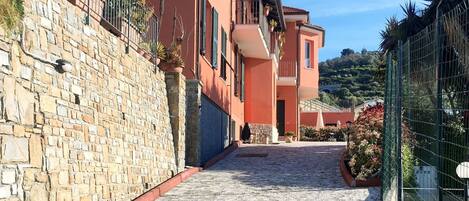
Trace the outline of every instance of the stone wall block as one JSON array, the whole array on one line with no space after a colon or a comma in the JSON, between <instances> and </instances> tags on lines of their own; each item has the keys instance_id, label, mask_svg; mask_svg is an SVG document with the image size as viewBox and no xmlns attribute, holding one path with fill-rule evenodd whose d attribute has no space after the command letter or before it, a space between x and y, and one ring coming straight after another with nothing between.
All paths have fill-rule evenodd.
<instances>
[{"instance_id":1,"label":"stone wall block","mask_svg":"<svg viewBox=\"0 0 469 201\"><path fill-rule=\"evenodd\" d=\"M42 140L40 136L38 135L31 135L29 142L30 156L30 162L31 166L40 168L41 166L42 168L43 161L42 159L43 157Z\"/></svg>"},{"instance_id":2,"label":"stone wall block","mask_svg":"<svg viewBox=\"0 0 469 201\"><path fill-rule=\"evenodd\" d=\"M16 181L16 171L13 169L6 169L4 170L3 170L1 174L2 178L2 184L14 184Z\"/></svg>"},{"instance_id":3,"label":"stone wall block","mask_svg":"<svg viewBox=\"0 0 469 201\"><path fill-rule=\"evenodd\" d=\"M38 183L34 183L32 186L31 190L26 195L26 201L44 201L49 200L49 194L46 188L45 184Z\"/></svg>"},{"instance_id":4,"label":"stone wall block","mask_svg":"<svg viewBox=\"0 0 469 201\"><path fill-rule=\"evenodd\" d=\"M2 161L3 163L14 162L28 162L29 160L29 152L28 139L26 138L20 138L12 136L2 136Z\"/></svg>"},{"instance_id":5,"label":"stone wall block","mask_svg":"<svg viewBox=\"0 0 469 201\"><path fill-rule=\"evenodd\" d=\"M11 135L13 134L13 126L8 124L0 124L0 134L4 134Z\"/></svg>"},{"instance_id":6,"label":"stone wall block","mask_svg":"<svg viewBox=\"0 0 469 201\"><path fill-rule=\"evenodd\" d=\"M16 86L16 99L18 104L19 114L20 119L22 124L25 125L30 125L30 126L34 125L34 105L35 101L34 94L30 92L18 84Z\"/></svg>"},{"instance_id":7,"label":"stone wall block","mask_svg":"<svg viewBox=\"0 0 469 201\"><path fill-rule=\"evenodd\" d=\"M4 103L6 120L11 121L18 123L20 122L20 116L16 98L15 93L16 84L16 80L13 78L8 76L4 78L3 83L4 96L3 103Z\"/></svg>"},{"instance_id":8,"label":"stone wall block","mask_svg":"<svg viewBox=\"0 0 469 201\"><path fill-rule=\"evenodd\" d=\"M3 198L9 198L11 195L11 189L10 191L11 187L8 185L0 185L0 199Z\"/></svg>"},{"instance_id":9,"label":"stone wall block","mask_svg":"<svg viewBox=\"0 0 469 201\"><path fill-rule=\"evenodd\" d=\"M40 97L40 108L42 112L46 112L55 114L56 112L56 102L55 98L52 97L47 95L43 95L41 96Z\"/></svg>"}]
</instances>

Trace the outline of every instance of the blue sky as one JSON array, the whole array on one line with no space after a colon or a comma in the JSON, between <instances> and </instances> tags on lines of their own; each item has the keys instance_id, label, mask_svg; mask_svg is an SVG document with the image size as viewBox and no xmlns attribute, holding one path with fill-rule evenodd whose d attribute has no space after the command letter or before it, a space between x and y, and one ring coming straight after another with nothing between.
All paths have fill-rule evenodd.
<instances>
[{"instance_id":1,"label":"blue sky","mask_svg":"<svg viewBox=\"0 0 469 201\"><path fill-rule=\"evenodd\" d=\"M377 50L380 40L379 32L383 29L387 18L394 15L400 17L402 16L400 5L409 1L407 0L283 0L283 5L301 8L310 11L310 18L313 24L320 25L326 29L326 46L320 50L320 62L340 55L340 51L345 48L351 48L357 51L365 48L369 50ZM414 0L418 5L422 5L423 0Z\"/></svg>"}]
</instances>

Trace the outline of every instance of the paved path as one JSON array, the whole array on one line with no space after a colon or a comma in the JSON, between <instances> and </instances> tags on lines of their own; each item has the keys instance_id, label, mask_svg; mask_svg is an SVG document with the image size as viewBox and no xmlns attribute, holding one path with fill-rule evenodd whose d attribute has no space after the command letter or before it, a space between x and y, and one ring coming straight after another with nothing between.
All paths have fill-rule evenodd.
<instances>
[{"instance_id":1,"label":"paved path","mask_svg":"<svg viewBox=\"0 0 469 201\"><path fill-rule=\"evenodd\" d=\"M379 200L379 189L375 188L352 189L346 186L340 174L338 167L338 162L340 154L345 147L345 143L335 143L304 142L300 143L273 145L250 145L242 147L211 168L195 175L185 182L166 194L161 200L173 200L228 201L263 200L267 201L278 200L315 200L348 201L363 200L370 201ZM262 154L267 153L268 157L239 157L239 154Z\"/></svg>"}]
</instances>

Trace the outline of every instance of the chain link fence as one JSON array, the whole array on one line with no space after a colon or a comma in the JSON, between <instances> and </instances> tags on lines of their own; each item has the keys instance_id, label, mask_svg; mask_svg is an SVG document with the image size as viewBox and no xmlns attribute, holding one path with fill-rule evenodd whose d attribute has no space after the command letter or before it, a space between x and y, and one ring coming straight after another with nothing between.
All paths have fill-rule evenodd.
<instances>
[{"instance_id":1,"label":"chain link fence","mask_svg":"<svg viewBox=\"0 0 469 201\"><path fill-rule=\"evenodd\" d=\"M438 16L435 22L407 40L406 43L400 43L397 51L388 54L387 63L385 105L385 127L383 143L382 196L383 200L451 201L455 200L467 200L467 182L456 175L456 169L461 162L469 161L469 1L465 1L449 12ZM469 174L468 168L465 173Z\"/></svg>"}]
</instances>

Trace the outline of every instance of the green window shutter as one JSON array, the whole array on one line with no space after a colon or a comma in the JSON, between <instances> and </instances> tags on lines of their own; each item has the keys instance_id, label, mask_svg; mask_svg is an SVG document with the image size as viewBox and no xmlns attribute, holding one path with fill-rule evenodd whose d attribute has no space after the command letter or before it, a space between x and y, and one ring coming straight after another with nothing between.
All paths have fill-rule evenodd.
<instances>
[{"instance_id":1,"label":"green window shutter","mask_svg":"<svg viewBox=\"0 0 469 201\"><path fill-rule=\"evenodd\" d=\"M241 101L244 101L245 99L245 66L243 57L241 57L241 84L240 97Z\"/></svg>"},{"instance_id":2,"label":"green window shutter","mask_svg":"<svg viewBox=\"0 0 469 201\"><path fill-rule=\"evenodd\" d=\"M223 28L222 29L222 33L221 37L222 35L221 41L222 39L221 43L222 41L222 52L223 56L227 57L226 56L227 40L227 35Z\"/></svg>"},{"instance_id":3,"label":"green window shutter","mask_svg":"<svg viewBox=\"0 0 469 201\"><path fill-rule=\"evenodd\" d=\"M218 12L217 12L214 7L212 10L212 52L211 59L212 65L215 69L218 65Z\"/></svg>"},{"instance_id":4,"label":"green window shutter","mask_svg":"<svg viewBox=\"0 0 469 201\"><path fill-rule=\"evenodd\" d=\"M205 55L206 49L206 0L201 0L201 14L200 31L200 54Z\"/></svg>"},{"instance_id":5,"label":"green window shutter","mask_svg":"<svg viewBox=\"0 0 469 201\"><path fill-rule=\"evenodd\" d=\"M235 48L235 58L234 77L234 94L237 98L239 95L239 80L238 76L239 72L239 55L238 50L239 49Z\"/></svg>"}]
</instances>

